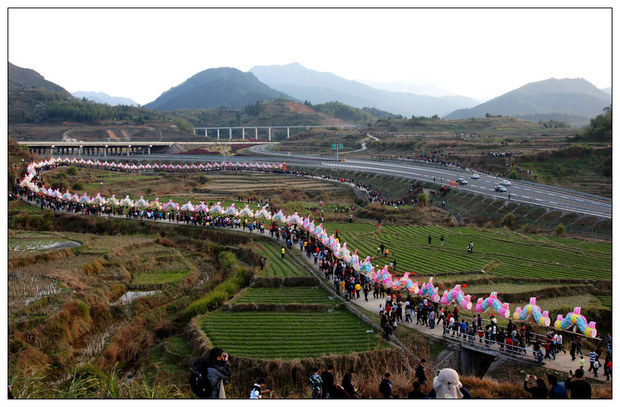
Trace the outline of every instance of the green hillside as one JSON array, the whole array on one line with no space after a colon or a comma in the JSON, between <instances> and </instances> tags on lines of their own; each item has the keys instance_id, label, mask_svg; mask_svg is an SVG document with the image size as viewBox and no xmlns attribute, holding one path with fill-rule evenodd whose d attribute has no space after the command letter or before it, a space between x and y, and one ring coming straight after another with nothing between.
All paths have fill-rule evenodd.
<instances>
[{"instance_id":1,"label":"green hillside","mask_svg":"<svg viewBox=\"0 0 620 407\"><path fill-rule=\"evenodd\" d=\"M459 119L473 117L483 117L487 114L496 115L505 115L538 120L549 117L558 120L554 115L558 113L559 120L565 120L574 127L580 127L586 125L589 119L599 113L602 109L610 104L610 96L584 79L551 79L527 84L519 88L472 108L457 110L444 117L450 119Z\"/></svg>"},{"instance_id":2,"label":"green hillside","mask_svg":"<svg viewBox=\"0 0 620 407\"><path fill-rule=\"evenodd\" d=\"M273 89L261 82L251 73L245 73L233 68L215 68L203 71L193 76L181 84L165 92L154 101L144 106L151 109L162 111L168 111L182 109L212 109L222 107L240 109L249 104L268 99L275 99L281 96L282 92Z\"/></svg>"}]
</instances>

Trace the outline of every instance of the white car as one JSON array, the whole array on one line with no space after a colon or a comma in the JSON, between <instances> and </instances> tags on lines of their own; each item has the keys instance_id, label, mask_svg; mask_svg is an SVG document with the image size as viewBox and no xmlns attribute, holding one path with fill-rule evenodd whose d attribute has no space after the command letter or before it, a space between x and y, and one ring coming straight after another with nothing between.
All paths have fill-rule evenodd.
<instances>
[{"instance_id":1,"label":"white car","mask_svg":"<svg viewBox=\"0 0 620 407\"><path fill-rule=\"evenodd\" d=\"M500 192L506 192L507 190L506 188L500 185L498 185L495 187L495 191Z\"/></svg>"},{"instance_id":2,"label":"white car","mask_svg":"<svg viewBox=\"0 0 620 407\"><path fill-rule=\"evenodd\" d=\"M456 181L460 184L458 185L466 185L468 184L467 180L464 179L464 178L460 178Z\"/></svg>"},{"instance_id":3,"label":"white car","mask_svg":"<svg viewBox=\"0 0 620 407\"><path fill-rule=\"evenodd\" d=\"M510 186L511 184L511 182L507 180L501 180L500 183L500 185L506 186Z\"/></svg>"},{"instance_id":4,"label":"white car","mask_svg":"<svg viewBox=\"0 0 620 407\"><path fill-rule=\"evenodd\" d=\"M475 174L472 174L471 178L474 179L478 179L480 178L478 174L477 173L473 173Z\"/></svg>"}]
</instances>

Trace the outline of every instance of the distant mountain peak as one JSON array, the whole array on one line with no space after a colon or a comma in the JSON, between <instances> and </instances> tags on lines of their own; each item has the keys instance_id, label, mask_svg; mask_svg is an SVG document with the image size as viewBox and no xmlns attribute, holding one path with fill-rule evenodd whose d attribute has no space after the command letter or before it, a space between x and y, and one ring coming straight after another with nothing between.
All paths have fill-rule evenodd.
<instances>
[{"instance_id":1,"label":"distant mountain peak","mask_svg":"<svg viewBox=\"0 0 620 407\"><path fill-rule=\"evenodd\" d=\"M91 101L98 103L107 104L111 106L121 105L130 106L138 106L139 104L133 100L129 98L122 97L116 96L111 96L103 92L85 91L78 91L72 93L73 96L80 99L84 98Z\"/></svg>"},{"instance_id":2,"label":"distant mountain peak","mask_svg":"<svg viewBox=\"0 0 620 407\"><path fill-rule=\"evenodd\" d=\"M279 98L283 93L272 88L263 83L251 72L243 72L235 68L227 67L205 69L194 75L179 85L172 88L163 93L154 101L144 106L156 110L203 109L224 107L240 109L247 105L255 103L259 101Z\"/></svg>"},{"instance_id":3,"label":"distant mountain peak","mask_svg":"<svg viewBox=\"0 0 620 407\"><path fill-rule=\"evenodd\" d=\"M599 89L583 78L551 78L529 83L472 108L457 110L447 115L445 119L458 119L474 117L483 117L487 114L517 117L535 121L540 120L563 120L574 126L580 127L588 123L589 119L601 113L603 108L610 104L609 95Z\"/></svg>"},{"instance_id":4,"label":"distant mountain peak","mask_svg":"<svg viewBox=\"0 0 620 407\"><path fill-rule=\"evenodd\" d=\"M358 108L373 107L384 111L409 117L413 115L420 116L444 115L459 108L475 106L477 102L471 99L463 97L438 97L415 94L402 91L398 92L375 88L363 83L343 78L329 72L321 72L307 68L297 62L284 65L255 66L250 70L263 82L274 88L279 89L300 100L307 100L314 104L318 104L336 101Z\"/></svg>"}]
</instances>

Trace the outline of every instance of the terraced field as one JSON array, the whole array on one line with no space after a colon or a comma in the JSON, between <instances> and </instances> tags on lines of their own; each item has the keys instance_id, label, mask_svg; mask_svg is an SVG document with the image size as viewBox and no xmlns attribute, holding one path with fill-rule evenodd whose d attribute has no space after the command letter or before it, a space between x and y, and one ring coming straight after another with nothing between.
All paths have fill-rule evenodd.
<instances>
[{"instance_id":1,"label":"terraced field","mask_svg":"<svg viewBox=\"0 0 620 407\"><path fill-rule=\"evenodd\" d=\"M127 268L132 275L132 285L139 285L168 284L177 282L184 278L187 274L196 269L183 255L176 250L163 247L144 247L133 252L136 256Z\"/></svg>"},{"instance_id":2,"label":"terraced field","mask_svg":"<svg viewBox=\"0 0 620 407\"><path fill-rule=\"evenodd\" d=\"M348 354L389 347L389 344L381 339L381 335L365 322L341 306L342 302L321 287L304 285L288 287L254 287L246 289L230 302L233 305L253 304L258 305L277 305L279 311L262 311L220 310L206 314L197 320L196 326L204 332L213 346L222 347L236 356L264 359L284 359L311 358L337 354ZM272 277L279 281L279 277L306 276L310 278L311 274L301 262L299 249L287 251L285 260L280 259L279 248L274 242L254 242L252 248L268 258L266 269L255 276L268 279Z\"/></svg>"},{"instance_id":3,"label":"terraced field","mask_svg":"<svg viewBox=\"0 0 620 407\"><path fill-rule=\"evenodd\" d=\"M221 347L236 356L266 359L283 358L281 359L312 358L335 354L347 354L385 348L389 346L370 326L346 310L337 310L330 312L233 312L217 311L204 316L197 324L206 333L213 346Z\"/></svg>"},{"instance_id":4,"label":"terraced field","mask_svg":"<svg viewBox=\"0 0 620 407\"><path fill-rule=\"evenodd\" d=\"M265 268L257 274L257 277L287 277L310 276L310 273L304 268L300 266L298 257L300 254L299 248L294 247L290 250L286 249L284 260L281 257L280 246L278 246L274 243L265 241L265 242L256 243L252 247L255 251L266 258Z\"/></svg>"},{"instance_id":5,"label":"terraced field","mask_svg":"<svg viewBox=\"0 0 620 407\"><path fill-rule=\"evenodd\" d=\"M233 303L239 303L243 304L247 303L262 304L337 304L333 296L318 285L313 287L282 287L277 289L260 287L250 289L241 294Z\"/></svg>"},{"instance_id":6,"label":"terraced field","mask_svg":"<svg viewBox=\"0 0 620 407\"><path fill-rule=\"evenodd\" d=\"M390 256L385 259L374 259L375 264L383 265L397 258L397 271L401 273L408 271L424 276L451 273L467 273L484 271L501 276L543 278L548 279L611 280L611 243L584 242L575 239L550 237L539 235L525 235L502 229L481 230L465 228L395 226L382 227L379 231L376 226L367 224L356 224L332 223L325 225L331 230L339 230L341 238L351 250L358 249L359 258L378 255L378 248L383 242L390 251ZM474 242L474 254L466 253L466 246L470 241ZM446 246L441 249L439 239L442 234L445 238ZM432 235L432 247L428 245L428 235Z\"/></svg>"}]
</instances>

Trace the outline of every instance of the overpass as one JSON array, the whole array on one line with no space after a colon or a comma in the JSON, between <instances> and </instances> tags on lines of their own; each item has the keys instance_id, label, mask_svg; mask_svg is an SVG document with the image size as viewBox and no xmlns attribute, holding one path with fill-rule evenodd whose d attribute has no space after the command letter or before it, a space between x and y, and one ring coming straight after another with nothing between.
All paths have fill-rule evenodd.
<instances>
[{"instance_id":1,"label":"overpass","mask_svg":"<svg viewBox=\"0 0 620 407\"><path fill-rule=\"evenodd\" d=\"M107 157L109 155L117 156L144 155L166 152L171 146L176 145L206 146L228 144L226 145L244 144L264 144L268 142L264 141L229 141L215 142L167 141L169 142L155 141L110 141L104 140L102 141L18 141L18 144L26 146L31 153L42 155L67 155Z\"/></svg>"},{"instance_id":2,"label":"overpass","mask_svg":"<svg viewBox=\"0 0 620 407\"><path fill-rule=\"evenodd\" d=\"M308 125L286 126L285 125L279 126L254 126L220 127L197 127L193 129L194 135L197 135L197 131L201 133L204 132L205 137L209 137L209 131L215 131L218 140L220 140L221 135L220 131L227 131L229 140L233 140L233 130L241 130L241 139L245 140L246 130L254 130L254 138L259 139L259 130L267 130L268 134L268 141L272 141L272 129L286 129L287 133L287 138L289 138L291 129L301 129L308 130L312 128L338 128L342 129L347 128L356 128L361 127L360 125L346 124L338 124L336 125Z\"/></svg>"}]
</instances>

